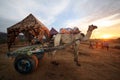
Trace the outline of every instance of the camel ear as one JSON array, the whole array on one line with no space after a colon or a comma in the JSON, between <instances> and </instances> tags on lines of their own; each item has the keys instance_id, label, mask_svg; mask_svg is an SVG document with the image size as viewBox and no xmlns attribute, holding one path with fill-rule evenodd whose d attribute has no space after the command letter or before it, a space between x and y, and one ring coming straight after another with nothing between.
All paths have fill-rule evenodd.
<instances>
[{"instance_id":1,"label":"camel ear","mask_svg":"<svg viewBox=\"0 0 120 80\"><path fill-rule=\"evenodd\" d=\"M80 34L84 37L85 37L85 34L83 33Z\"/></svg>"}]
</instances>

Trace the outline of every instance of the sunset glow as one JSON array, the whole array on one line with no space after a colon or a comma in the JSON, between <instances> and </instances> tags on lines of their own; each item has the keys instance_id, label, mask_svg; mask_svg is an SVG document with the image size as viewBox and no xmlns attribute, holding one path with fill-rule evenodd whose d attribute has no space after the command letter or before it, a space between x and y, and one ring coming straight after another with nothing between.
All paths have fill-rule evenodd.
<instances>
[{"instance_id":1,"label":"sunset glow","mask_svg":"<svg viewBox=\"0 0 120 80\"><path fill-rule=\"evenodd\" d=\"M108 39L112 38L112 35L108 34L105 34L100 37L104 39Z\"/></svg>"},{"instance_id":2,"label":"sunset glow","mask_svg":"<svg viewBox=\"0 0 120 80\"><path fill-rule=\"evenodd\" d=\"M15 1L17 0L10 0L8 3L8 0L1 0L0 3L1 7L0 8L1 11L0 16L0 32L4 32L7 33L7 28L17 23L23 19L28 15L31 13L32 14L40 21L41 21L50 31L52 27L56 29L58 31L62 28L71 28L78 27L82 33L86 34L87 30L88 30L88 26L92 24L97 26L98 28L93 31L91 37L93 39L113 38L115 39L120 38L120 0L80 0L59 0L59 2L56 0L52 0L52 2L49 2L49 0L29 0L31 1L25 0L21 0ZM5 9L10 9L9 15L8 13L7 15L8 11ZM15 3L14 4L14 5L11 4ZM28 3L27 5L25 4ZM22 8L21 6L22 3ZM74 6L72 5L75 4ZM99 7L98 5L99 3Z\"/></svg>"}]
</instances>

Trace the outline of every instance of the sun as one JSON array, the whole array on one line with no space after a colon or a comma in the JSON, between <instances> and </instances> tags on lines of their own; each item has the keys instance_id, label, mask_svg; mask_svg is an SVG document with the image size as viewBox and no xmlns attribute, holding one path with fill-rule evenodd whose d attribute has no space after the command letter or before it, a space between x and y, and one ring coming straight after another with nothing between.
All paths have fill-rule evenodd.
<instances>
[{"instance_id":1,"label":"sun","mask_svg":"<svg viewBox=\"0 0 120 80\"><path fill-rule=\"evenodd\" d=\"M112 38L112 35L108 34L105 34L100 37L104 39L108 39Z\"/></svg>"}]
</instances>

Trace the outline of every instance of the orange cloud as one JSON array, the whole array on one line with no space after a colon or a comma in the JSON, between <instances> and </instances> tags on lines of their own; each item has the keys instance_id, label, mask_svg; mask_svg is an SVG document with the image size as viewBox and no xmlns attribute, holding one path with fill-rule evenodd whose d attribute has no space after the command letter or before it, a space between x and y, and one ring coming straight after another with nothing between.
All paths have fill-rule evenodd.
<instances>
[{"instance_id":1,"label":"orange cloud","mask_svg":"<svg viewBox=\"0 0 120 80\"><path fill-rule=\"evenodd\" d=\"M116 24L118 25L112 25L114 26L100 28L98 26L98 30L97 28L93 33L91 38L103 38L103 36L107 34L111 36L108 37L112 38L116 38L120 37L120 24Z\"/></svg>"}]
</instances>

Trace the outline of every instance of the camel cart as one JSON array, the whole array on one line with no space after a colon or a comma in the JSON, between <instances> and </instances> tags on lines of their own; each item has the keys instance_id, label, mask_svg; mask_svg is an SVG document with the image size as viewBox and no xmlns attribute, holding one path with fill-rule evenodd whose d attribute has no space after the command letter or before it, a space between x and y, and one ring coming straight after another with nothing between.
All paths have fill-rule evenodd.
<instances>
[{"instance_id":1,"label":"camel cart","mask_svg":"<svg viewBox=\"0 0 120 80\"><path fill-rule=\"evenodd\" d=\"M7 41L9 53L8 51L7 55L15 58L14 62L14 66L17 72L18 71L20 73L25 74L26 72L26 74L31 72L37 68L39 61L38 63L38 59L42 59L44 55L46 52L50 52L56 50L62 49L68 46L73 44L74 43L78 40L80 40L80 39L77 38L80 38L84 40L88 40L89 39L91 35L93 30L97 28L97 26L93 25L89 25L86 35L87 36L82 35L82 32L80 35L76 35L75 37L75 39L72 40L70 40L70 43L60 46L57 46L55 45L51 47L51 46L48 45L47 47L43 46L39 44L40 45L34 45L21 48L18 49L12 52L11 53L10 49L12 45L13 43L14 45L15 40L19 34L19 33L23 33L28 42L30 42L35 38L33 37L38 37L39 41L43 42L42 41L43 36L46 37L46 40L50 40L50 36L53 35L57 34L59 33L55 30L54 29L49 31L50 30L35 17L31 14L28 15L28 16L21 21L8 28L7 29ZM78 33L80 32L78 28L75 28L76 31L71 33L77 34L76 33L76 32ZM77 59L75 59L76 64L79 65ZM60 41L59 37L55 37L55 41L58 38ZM57 47L53 47L55 46L56 46ZM65 32L64 30L63 32ZM52 46L53 44L52 42Z\"/></svg>"},{"instance_id":2,"label":"camel cart","mask_svg":"<svg viewBox=\"0 0 120 80\"><path fill-rule=\"evenodd\" d=\"M36 69L39 63L39 60L42 59L45 53L54 51L55 50L59 50L64 49L64 48L69 46L76 42L76 41L80 39L77 39L75 40L70 43L64 45L53 47L55 46L50 47L52 46L49 47L49 46L46 47L41 45L41 44L29 46L20 48L12 52L8 52L7 55L9 57L13 57L14 59L14 67L16 71L22 74L26 74L30 73Z\"/></svg>"}]
</instances>

